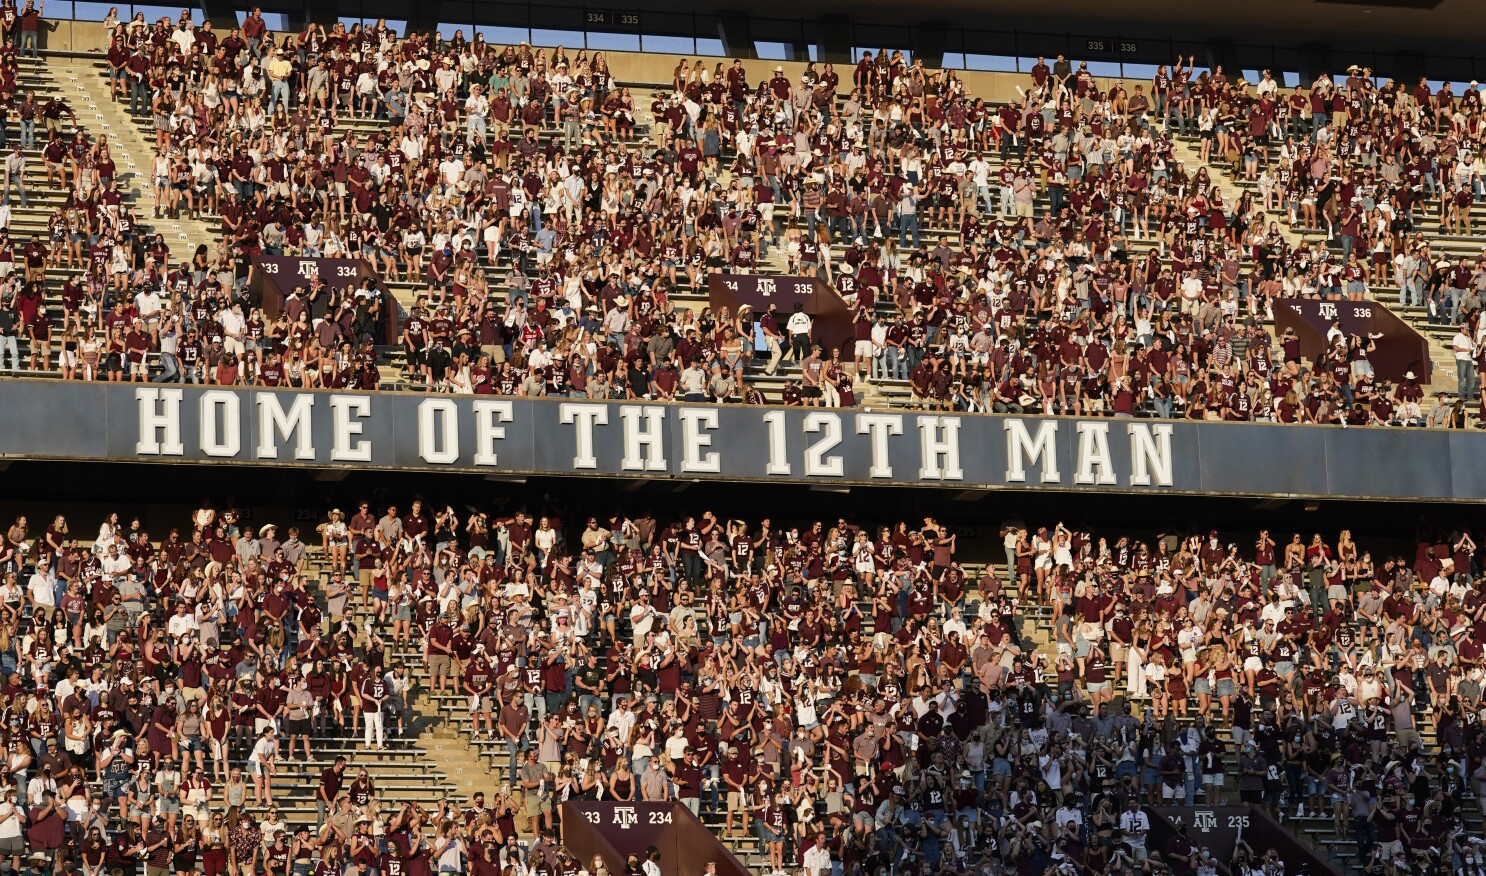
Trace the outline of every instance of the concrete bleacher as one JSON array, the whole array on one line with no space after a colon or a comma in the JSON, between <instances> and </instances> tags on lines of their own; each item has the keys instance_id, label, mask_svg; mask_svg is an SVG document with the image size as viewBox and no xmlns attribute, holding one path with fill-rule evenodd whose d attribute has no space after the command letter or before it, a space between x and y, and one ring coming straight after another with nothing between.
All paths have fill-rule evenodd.
<instances>
[{"instance_id":1,"label":"concrete bleacher","mask_svg":"<svg viewBox=\"0 0 1486 876\"><path fill-rule=\"evenodd\" d=\"M313 783L319 772L338 752L347 755L353 769L366 765L384 792L408 793L408 798L426 807L444 797L460 798L444 775L446 764L474 765L460 784L463 789L480 788L491 798L495 788L506 781L507 746L474 731L468 715L468 697L455 693L433 694L419 648L388 645L387 663L399 662L408 667L415 683L416 724L421 735L417 741L398 740L388 752L364 752L358 740L316 746L314 766L284 774L293 785L280 809L290 823L314 823ZM977 582L989 571L1016 600L1016 622L1024 644L1055 658L1053 609L1029 590L1021 590L1002 564L964 563L967 582ZM1358 857L1355 839L1350 833L1337 834L1329 811L1301 816L1287 815L1284 821L1298 836L1326 855L1344 872L1361 872L1363 862ZM752 833L723 838L729 848L750 866L763 870L768 857ZM1416 716L1418 730L1426 751L1437 751L1437 738L1429 715L1421 710ZM311 550L308 573L322 586L329 578L329 567L318 550ZM1460 811L1468 830L1479 832L1486 826L1472 797ZM973 585L962 608L967 622L979 611L980 592ZM427 740L448 740L456 753L429 757ZM724 811L702 812L702 821L722 836ZM1194 698L1186 714L1173 718L1169 726L1177 729L1197 718ZM358 628L373 618L369 611L356 611L352 617ZM1230 799L1236 796L1236 774L1225 790ZM627 638L627 617L619 622L620 639ZM1232 741L1228 728L1220 728L1220 737ZM860 607L870 616L870 600L863 600ZM1231 750L1227 759L1231 769L1237 765ZM534 712L531 730L535 734L538 717ZM598 652L601 669L605 657Z\"/></svg>"},{"instance_id":2,"label":"concrete bleacher","mask_svg":"<svg viewBox=\"0 0 1486 876\"><path fill-rule=\"evenodd\" d=\"M1431 342L1431 354L1436 368L1430 390L1444 390L1456 396L1453 356L1450 343L1458 327L1446 320L1442 309L1432 313L1428 306L1402 306L1392 266L1385 271L1386 283L1369 286L1368 298L1381 304L1402 318ZM1444 232L1438 210L1438 200L1421 201L1416 227L1430 247L1434 259L1446 258L1453 264L1464 256L1473 260L1486 250L1486 202L1478 199L1471 206L1472 228L1482 230L1483 235L1462 235ZM1241 159L1233 163L1216 154L1215 148L1208 167L1218 183L1231 193L1251 193L1256 207L1263 207L1259 183L1246 177ZM1267 213L1266 221L1276 221L1297 241L1322 244L1340 260L1342 248L1339 234L1328 235L1325 228L1290 226L1285 210ZM1172 135L1194 160L1198 155L1199 138L1193 131L1184 136L1173 130ZM1279 145L1272 140L1263 149L1261 165L1279 160Z\"/></svg>"},{"instance_id":3,"label":"concrete bleacher","mask_svg":"<svg viewBox=\"0 0 1486 876\"><path fill-rule=\"evenodd\" d=\"M285 764L276 782L282 796L276 801L288 822L314 824L314 780L338 753L347 755L354 768L366 766L384 793L432 807L442 798L460 799L469 783L456 781L429 743L436 740L449 741L491 772L474 783L494 787L502 773L504 748L471 732L462 695L428 695L428 679L420 653L412 647L393 648L388 657L409 666L422 692L417 698L419 738L395 741L385 753L362 750L357 739L329 740L316 746L314 761L304 766ZM46 232L46 216L62 199L61 193L44 187L38 150L31 155L31 208L16 210L12 228L13 239ZM1290 824L1345 867L1357 868L1355 842L1348 836L1335 835L1327 814L1290 820ZM60 88L57 74L68 70L102 79L103 72L96 58L80 57L63 64L22 61L23 87ZM1019 602L1025 635L1041 648L1050 649L1051 611L1023 593ZM874 382L867 398L891 405L909 404L905 381ZM400 350L383 351L389 389L420 389L403 375ZM1453 327L1430 322L1421 308L1406 312L1421 331L1447 343ZM708 302L705 291L685 286L671 298L678 305L698 312ZM342 118L336 132L365 134L384 129L380 122ZM421 292L418 283L396 282L388 284L404 308L411 306ZM754 838L735 839L734 848L752 865L761 867L761 850ZM750 379L772 397L776 397L790 369L773 378L755 372ZM1451 252L1476 252L1475 238L1442 237L1440 244ZM329 569L318 550L311 551L311 578L323 584ZM58 306L56 291L70 271L52 269L47 272L51 306ZM507 277L507 267L484 268L492 288L501 288ZM925 227L925 238L943 234L958 243L957 228ZM1131 239L1132 257L1143 255L1155 242ZM137 185L130 194L142 219L149 221ZM1427 745L1434 745L1433 729L1422 719L1419 726ZM133 136L149 136L148 120L140 119ZM1375 289L1373 294L1386 302L1397 290ZM720 829L721 819L714 812L706 816L707 824ZM881 301L878 308L887 314L896 310L891 302ZM370 618L361 610L354 616L357 628ZM976 580L983 567L969 566L969 579ZM649 86L643 80L624 81L633 89ZM543 138L558 136L556 129L546 129ZM115 128L113 136L132 136ZM1044 193L1038 207L1047 205ZM1486 207L1475 208L1486 217ZM999 168L999 156L991 156Z\"/></svg>"},{"instance_id":4,"label":"concrete bleacher","mask_svg":"<svg viewBox=\"0 0 1486 876\"><path fill-rule=\"evenodd\" d=\"M55 76L83 80L91 76L94 88L106 87L106 66L97 54L56 55L47 66L56 70ZM857 392L860 402L895 407L910 406L911 398L907 381L877 380L858 384ZM407 372L401 347L391 345L380 350L383 389L422 390L423 382ZM1449 362L1448 343L1454 328L1430 322L1424 309L1412 309L1403 314L1434 342L1437 362ZM146 148L154 140L151 118L140 115L123 124L112 114L113 124L99 122L115 139L133 137ZM785 362L776 375L767 375L756 362L745 377L771 400L777 399L786 379L799 375L797 369ZM669 297L674 306L698 312L708 304L706 290L691 288L683 273L677 275L681 286ZM385 122L342 115L338 120L335 134L365 136L386 130ZM130 173L142 175L125 188L141 220L149 222L145 193L149 186L146 170L133 169ZM405 313L424 290L418 283L392 281L387 284ZM44 228L46 212L37 207L29 211L17 211L17 229ZM39 65L27 60L22 67L39 87L55 87L59 82ZM509 261L494 268L480 264L492 289L503 288L509 269ZM927 225L921 230L926 240L946 235L954 246L959 244L959 228ZM1138 259L1158 243L1150 238L1140 239L1132 235L1127 238L1131 259ZM1435 389L1453 389L1453 370L1437 367L1434 385L1427 387L1431 392ZM183 240L195 245L199 237L176 232L170 234L172 246L184 251ZM661 86L656 81L622 80L618 83L637 91ZM67 271L48 271L49 286L56 304L55 292ZM878 300L878 310L886 316L897 312L896 305L884 296ZM649 142L644 108L635 142ZM773 259L762 267L767 271L784 270L776 247ZM561 136L558 129L548 126L541 131L542 142ZM1396 291L1376 288L1374 295L1387 304L1391 293L1396 303ZM999 154L993 151L986 156L996 170L1003 165ZM220 233L220 223L207 215L204 227ZM1046 191L1039 193L1037 208L1041 212L1048 204ZM1195 149L1181 149L1189 163L1195 159ZM37 376L57 376L54 364ZM172 252L172 262L189 256L189 252ZM1468 247L1467 237L1449 244ZM1003 83L998 79L992 92L1004 91ZM1241 336L1234 353L1243 355ZM835 255L838 259L845 248L837 244ZM1486 206L1475 208L1486 216ZM1215 175L1225 175L1215 166ZM89 120L81 120L87 130Z\"/></svg>"}]
</instances>

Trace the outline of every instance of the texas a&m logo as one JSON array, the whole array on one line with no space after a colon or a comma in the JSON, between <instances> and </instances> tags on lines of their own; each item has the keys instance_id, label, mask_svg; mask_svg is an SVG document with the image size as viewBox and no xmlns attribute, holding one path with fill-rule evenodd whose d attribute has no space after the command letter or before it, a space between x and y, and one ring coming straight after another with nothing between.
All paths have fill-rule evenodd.
<instances>
[{"instance_id":1,"label":"texas a&m logo","mask_svg":"<svg viewBox=\"0 0 1486 876\"><path fill-rule=\"evenodd\" d=\"M638 824L638 816L635 807L631 806L618 806L613 810L612 819L612 823L622 828L627 828Z\"/></svg>"}]
</instances>

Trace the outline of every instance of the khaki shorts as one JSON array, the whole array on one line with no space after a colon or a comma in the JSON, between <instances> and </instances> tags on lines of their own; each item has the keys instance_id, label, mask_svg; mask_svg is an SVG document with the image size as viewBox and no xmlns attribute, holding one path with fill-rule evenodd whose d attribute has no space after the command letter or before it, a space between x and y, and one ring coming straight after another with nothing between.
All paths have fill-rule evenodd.
<instances>
[{"instance_id":1,"label":"khaki shorts","mask_svg":"<svg viewBox=\"0 0 1486 876\"><path fill-rule=\"evenodd\" d=\"M427 666L431 674L438 673L436 674L446 675L450 672L452 663L450 656L446 654L430 654L427 659Z\"/></svg>"},{"instance_id":2,"label":"khaki shorts","mask_svg":"<svg viewBox=\"0 0 1486 876\"><path fill-rule=\"evenodd\" d=\"M524 794L524 811L526 816L531 817L535 817L541 815L545 807L546 799L542 796L533 792L528 792Z\"/></svg>"},{"instance_id":3,"label":"khaki shorts","mask_svg":"<svg viewBox=\"0 0 1486 876\"><path fill-rule=\"evenodd\" d=\"M1015 205L1015 215L1019 218L1031 218L1033 215L1033 207L1032 203L1026 202L1017 202Z\"/></svg>"}]
</instances>

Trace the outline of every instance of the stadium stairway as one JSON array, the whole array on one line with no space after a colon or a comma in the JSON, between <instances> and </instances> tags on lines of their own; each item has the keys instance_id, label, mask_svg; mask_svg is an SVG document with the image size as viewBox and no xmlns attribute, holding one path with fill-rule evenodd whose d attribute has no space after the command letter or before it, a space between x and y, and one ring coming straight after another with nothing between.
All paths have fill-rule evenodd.
<instances>
[{"instance_id":1,"label":"stadium stairway","mask_svg":"<svg viewBox=\"0 0 1486 876\"><path fill-rule=\"evenodd\" d=\"M415 650L404 647L389 653L404 662L420 686L418 710L422 713L437 715L439 729L425 732L418 742L434 758L440 771L453 777L466 796L476 790L484 790L490 798L495 787L505 782L508 754L503 744L475 735L469 721L465 696L453 693L435 694L430 692L428 676L422 665L422 657ZM767 855L753 835L724 836L724 812L703 812L702 821L720 837L733 853L757 872L767 871ZM1050 634L1051 628L1046 609L1040 606L1021 606L1022 636L1028 644L1052 658L1055 653ZM978 581L986 566L967 564L965 570L969 579ZM978 607L978 600L968 600L966 618L973 618ZM364 623L370 614L358 611L357 624ZM530 731L536 732L538 717L534 715ZM862 603L863 610L870 611L870 604Z\"/></svg>"},{"instance_id":2,"label":"stadium stairway","mask_svg":"<svg viewBox=\"0 0 1486 876\"><path fill-rule=\"evenodd\" d=\"M1298 814L1293 801L1288 801L1278 818L1294 835L1331 860L1340 872L1362 874L1368 862L1360 856L1355 837L1351 831L1336 832L1330 810ZM1048 606L1034 602L1021 604L1019 612L1024 621L1023 636L1035 642L1048 642L1042 647L1051 657L1055 652L1052 612ZM1478 834L1486 830L1486 818L1477 799L1468 790L1458 814L1467 831ZM1431 712L1415 707L1416 730L1427 755L1438 750L1438 739ZM1197 716L1194 699L1189 700L1189 712L1172 719L1167 729L1175 730L1192 722ZM1231 773L1223 789L1224 803L1231 805L1238 803L1237 777ZM1219 727L1219 735L1230 743L1227 759L1230 768L1236 765L1238 752L1232 744L1231 728ZM1146 700L1132 700L1133 712L1138 715ZM1127 699L1122 693L1113 699L1115 709ZM1278 811L1279 801L1269 801ZM1433 760L1427 765L1433 775Z\"/></svg>"},{"instance_id":3,"label":"stadium stairway","mask_svg":"<svg viewBox=\"0 0 1486 876\"><path fill-rule=\"evenodd\" d=\"M381 798L413 802L433 811L442 799L458 805L480 790L490 799L505 779L505 761L499 745L474 735L463 695L430 693L429 678L420 650L414 645L387 643L387 664L400 663L408 668L412 681L410 702L414 715L410 734L389 738L386 751L366 751L359 738L345 736L317 741L307 764L282 759L275 781L275 803L290 828L303 824L313 827L317 819L314 798L319 772L340 755L347 757L350 774L364 767L375 781ZM1283 819L1288 829L1326 855L1344 872L1361 874L1365 862L1359 859L1354 838L1334 831L1329 813L1311 813L1296 817L1292 808ZM992 566L1010 592L1019 594L1015 611L1023 641L1054 659L1052 610L1046 604L1021 598L1017 582L1006 575L1004 566ZM753 835L721 837L735 854L756 873L768 870L766 854ZM308 552L305 572L312 592L322 599L331 568L322 550L313 546ZM1468 796L1461 811L1468 829L1480 829L1482 822L1476 801ZM356 606L354 596L348 620L359 636L374 614ZM1419 729L1427 750L1437 741L1427 716L1420 716ZM725 817L720 812L703 814L704 823L721 835ZM978 610L979 588L966 598L965 618L973 618ZM965 563L968 580L978 581L988 566ZM1194 716L1189 714L1173 720L1172 728L1185 724ZM1232 784L1224 790L1230 801L1237 795ZM257 816L264 815L265 807L247 807ZM236 752L232 763L241 764L242 752ZM519 829L525 830L524 819L518 814Z\"/></svg>"},{"instance_id":4,"label":"stadium stairway","mask_svg":"<svg viewBox=\"0 0 1486 876\"><path fill-rule=\"evenodd\" d=\"M142 209L153 209L153 189L149 175L154 146L153 122L149 116L130 116L126 104L111 101L106 64L99 55L83 54L58 58L59 75L65 75L79 97L89 97L88 111L99 117L94 122L129 146L129 154L139 156L135 197ZM202 220L161 218L155 223L165 229L176 260L188 257L198 244L206 244L214 254L221 233L220 217L203 214ZM420 391L424 385L407 373L402 345L383 348L380 363L383 388ZM857 384L857 396L863 403L900 404L909 399L908 381L890 380ZM798 377L799 367L782 362L778 373L770 376L755 364L744 377L771 398L778 398L788 378ZM335 133L341 137L355 137L362 142L389 129L385 120L359 118L350 113L337 118ZM707 289L691 287L683 271L678 274L678 289L670 296L673 305L698 313L709 304ZM427 293L427 285L405 279L383 279L404 314ZM511 267L508 260L494 266L482 265L492 289L505 289ZM772 247L766 267L771 272L784 273L783 247ZM644 132L648 109L640 119L642 125L631 145L650 143ZM543 144L562 135L557 128L542 128L539 139ZM641 83L623 83L636 90L654 87ZM957 229L942 229L957 239ZM884 312L892 311L891 305L883 303ZM184 248L176 254L177 240ZM941 229L925 229L926 235Z\"/></svg>"},{"instance_id":5,"label":"stadium stairway","mask_svg":"<svg viewBox=\"0 0 1486 876\"><path fill-rule=\"evenodd\" d=\"M81 55L68 61L80 79L91 79L90 87L96 91L101 109L106 101L122 126L139 135L136 140L146 155L153 154L153 122L147 117L133 117L109 100L105 63L98 55ZM856 391L860 404L902 408L913 406L907 380L857 381ZM384 388L422 390L423 382L407 372L401 345L383 348L380 362ZM777 398L787 379L798 376L798 367L785 361L776 375L768 375L755 363L744 377L771 398ZM386 120L359 118L349 113L337 118L335 133L342 137L355 137L361 141L388 130ZM678 288L670 295L673 305L698 312L709 303L706 288L693 288L683 274L678 276ZM407 280L384 280L404 313L427 292L423 284ZM944 235L952 244L960 241L959 227L952 222L944 226L925 216L922 234L927 244ZM486 277L493 289L502 289L511 269L508 262L493 267L485 265ZM1153 238L1127 237L1130 258L1138 259L1158 243ZM762 267L771 272L783 273L786 269L782 246L773 246ZM897 303L883 296L876 307L885 316L897 315ZM643 147L652 143L642 123L630 145ZM562 135L557 128L543 127L538 140L544 144ZM839 264L847 241L838 241L832 250L833 261ZM651 83L623 82L638 93L658 87ZM1006 163L994 151L987 156L995 172ZM1041 192L1036 206L1039 213L1048 207L1048 194ZM213 231L220 231L219 219L208 216L205 224ZM1244 354L1241 338L1235 345L1235 354ZM151 197L140 191L140 203ZM149 189L148 178L143 180L144 189ZM725 148L724 159L731 153Z\"/></svg>"},{"instance_id":6,"label":"stadium stairway","mask_svg":"<svg viewBox=\"0 0 1486 876\"><path fill-rule=\"evenodd\" d=\"M1426 390L1430 397L1424 406L1427 411L1434 403L1433 392L1443 391L1453 396L1458 395L1458 383L1451 343L1457 328L1441 316L1433 315L1427 306L1405 307L1399 304L1399 291L1389 268L1387 284L1369 287L1368 298L1382 304L1410 325L1429 341L1434 370ZM1214 153L1206 165L1200 160L1199 139L1194 133L1184 136L1173 132L1172 140L1176 152L1190 172L1205 165L1214 183L1218 185L1227 205L1236 204L1244 192L1252 193L1257 208L1263 206L1258 183L1244 178L1242 167ZM1422 207L1419 225L1437 258L1446 257L1454 261L1465 255L1473 259L1482 251L1484 237L1444 233L1440 228L1437 201L1424 201ZM1303 242L1321 242L1339 258L1342 252L1340 238L1328 238L1324 229L1302 229L1291 226L1283 209L1264 213L1267 221L1275 222L1291 246ZM1478 200L1472 207L1473 228L1486 235L1486 202ZM1278 149L1272 145L1267 149L1270 160L1276 159Z\"/></svg>"},{"instance_id":7,"label":"stadium stairway","mask_svg":"<svg viewBox=\"0 0 1486 876\"><path fill-rule=\"evenodd\" d=\"M1226 169L1203 162L1197 141L1179 136L1172 136L1173 156L1192 174L1199 168L1208 167L1210 180L1220 189L1225 205L1235 205L1240 201L1244 192L1249 190L1240 180L1235 178ZM1306 241L1306 236L1283 222L1283 214L1278 212L1263 212L1262 204L1256 204L1256 209L1264 216L1266 224L1272 220L1278 221L1283 236L1290 245L1294 246Z\"/></svg>"},{"instance_id":8,"label":"stadium stairway","mask_svg":"<svg viewBox=\"0 0 1486 876\"><path fill-rule=\"evenodd\" d=\"M134 117L110 98L105 61L94 53L52 53L47 62L67 79L72 95L84 102L93 126L116 137L133 163L133 200L144 221L153 207L149 160L153 153L153 124L149 117ZM1432 318L1426 308L1397 308L1397 289L1375 288L1372 297L1390 306L1431 340L1437 367L1424 407L1432 407L1434 390L1454 391L1455 381L1449 344L1455 329ZM202 220L161 218L154 223L172 245L174 262L187 257L201 243L215 253L220 229L218 218L204 215ZM907 380L858 381L857 394L861 404L911 407L911 397ZM422 382L407 373L400 346L383 348L381 365L384 388L422 390ZM787 378L798 376L798 367L783 363L777 375L766 375L756 364L745 377L771 398L777 398ZM360 119L348 114L338 118L336 134L364 138L387 129L384 120ZM1256 187L1221 165L1211 164L1212 179L1233 203L1244 190ZM699 312L707 303L706 288L693 288L683 281L672 297L673 304ZM418 282L390 281L387 285L405 313L424 290ZM1177 156L1192 169L1202 166L1195 137L1175 137ZM1470 249L1476 238L1435 235L1442 241L1437 247L1454 256ZM927 241L943 234L955 243L959 238L958 227L938 227L926 222L922 233ZM1132 259L1143 256L1157 242L1130 236L1128 244ZM510 266L506 265L485 269L492 288L501 288ZM1287 239L1320 239L1318 232L1292 229L1281 221ZM783 272L782 248L774 248L765 263L768 270ZM650 144L643 111L633 145ZM543 128L539 138L544 143L561 135L557 128ZM658 87L651 83L629 82L620 83L640 92ZM883 300L877 308L886 315L897 312L894 302ZM996 170L1004 163L995 152L987 156ZM1486 206L1477 206L1478 222L1486 223ZM1047 207L1047 193L1039 194L1038 212ZM838 243L832 254L838 260L845 247ZM1235 354L1243 356L1243 344L1236 343Z\"/></svg>"},{"instance_id":9,"label":"stadium stairway","mask_svg":"<svg viewBox=\"0 0 1486 876\"><path fill-rule=\"evenodd\" d=\"M120 174L127 182L126 198L134 204L139 218L164 236L171 251L173 264L189 260L199 246L205 245L209 254L216 256L219 238L210 222L184 216L173 218L163 215L156 202L151 172L155 149L153 125L148 117L136 117L146 124L143 128L129 112L127 101L117 102L111 97L109 80L99 76L91 56L73 56L48 53L47 62L62 93L72 105L81 123L96 135L108 134L117 154L116 163L128 172Z\"/></svg>"}]
</instances>

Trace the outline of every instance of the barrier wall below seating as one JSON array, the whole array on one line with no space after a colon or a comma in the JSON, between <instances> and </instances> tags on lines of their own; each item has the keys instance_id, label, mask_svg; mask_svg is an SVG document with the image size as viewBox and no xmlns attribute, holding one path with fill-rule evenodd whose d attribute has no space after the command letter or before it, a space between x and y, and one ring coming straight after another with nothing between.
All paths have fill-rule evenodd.
<instances>
[{"instance_id":1,"label":"barrier wall below seating","mask_svg":"<svg viewBox=\"0 0 1486 876\"><path fill-rule=\"evenodd\" d=\"M560 808L563 844L580 864L588 866L594 857L603 857L610 873L624 873L628 855L642 856L651 847L660 852L659 868L662 876L696 876L707 872L707 864L715 864L717 876L750 876L750 872L686 806L673 802L567 801Z\"/></svg>"},{"instance_id":2,"label":"barrier wall below seating","mask_svg":"<svg viewBox=\"0 0 1486 876\"><path fill-rule=\"evenodd\" d=\"M709 302L715 312L725 306L735 315L744 304L760 315L772 304L776 306L781 334L786 333L784 324L792 313L795 303L803 304L804 312L812 317L814 341L828 355L834 347L849 358L854 337L853 313L836 291L818 278L803 276L771 276L744 274L713 274L708 278Z\"/></svg>"},{"instance_id":3,"label":"barrier wall below seating","mask_svg":"<svg viewBox=\"0 0 1486 876\"><path fill-rule=\"evenodd\" d=\"M1422 385L1430 383L1432 368L1429 340L1378 301L1340 301L1292 298L1276 300L1273 306L1277 336L1289 328L1295 329L1303 356L1312 360L1330 346L1326 338L1333 320L1339 321L1341 330L1349 335L1377 335L1376 348L1369 356L1377 376L1397 382L1411 370Z\"/></svg>"},{"instance_id":4,"label":"barrier wall below seating","mask_svg":"<svg viewBox=\"0 0 1486 876\"><path fill-rule=\"evenodd\" d=\"M541 398L286 390L11 379L0 381L0 404L10 427L0 431L0 458L79 461L90 460L290 466L312 469L379 469L538 475L591 475L666 480L944 487L961 490L1020 490L1486 502L1486 435L1478 431L1340 427L1157 420L984 415Z\"/></svg>"},{"instance_id":5,"label":"barrier wall below seating","mask_svg":"<svg viewBox=\"0 0 1486 876\"><path fill-rule=\"evenodd\" d=\"M1240 839L1261 857L1271 849L1278 851L1288 876L1339 876L1339 871L1312 849L1302 843L1261 808L1252 806L1169 806L1146 808L1152 822L1147 848L1164 854L1168 843L1182 823L1187 826L1188 838L1199 848L1206 847L1211 851L1220 873L1229 876L1229 863Z\"/></svg>"}]
</instances>

